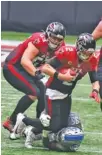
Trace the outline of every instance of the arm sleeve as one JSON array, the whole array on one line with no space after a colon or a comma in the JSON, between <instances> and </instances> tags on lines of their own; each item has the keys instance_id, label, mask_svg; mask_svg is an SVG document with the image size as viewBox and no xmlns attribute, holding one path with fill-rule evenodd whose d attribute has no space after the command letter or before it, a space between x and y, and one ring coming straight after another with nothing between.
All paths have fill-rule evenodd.
<instances>
[{"instance_id":1,"label":"arm sleeve","mask_svg":"<svg viewBox=\"0 0 102 155\"><path fill-rule=\"evenodd\" d=\"M95 83L93 82L97 81L97 72L95 71L92 71L88 72L91 83Z\"/></svg>"}]
</instances>

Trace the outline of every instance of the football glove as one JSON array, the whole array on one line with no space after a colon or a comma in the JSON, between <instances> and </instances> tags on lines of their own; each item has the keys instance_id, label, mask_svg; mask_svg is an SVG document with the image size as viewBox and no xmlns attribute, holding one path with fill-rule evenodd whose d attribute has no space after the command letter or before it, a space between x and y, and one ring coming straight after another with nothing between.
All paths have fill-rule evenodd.
<instances>
[{"instance_id":1,"label":"football glove","mask_svg":"<svg viewBox=\"0 0 102 155\"><path fill-rule=\"evenodd\" d=\"M95 89L94 88L90 95L90 99L91 98L95 99L96 102L100 103L99 92Z\"/></svg>"},{"instance_id":2,"label":"football glove","mask_svg":"<svg viewBox=\"0 0 102 155\"><path fill-rule=\"evenodd\" d=\"M44 77L46 76L42 74L41 70L37 70L35 73L34 79L37 80L39 80L43 78Z\"/></svg>"},{"instance_id":3,"label":"football glove","mask_svg":"<svg viewBox=\"0 0 102 155\"><path fill-rule=\"evenodd\" d=\"M42 112L39 119L40 119L41 123L44 127L49 127L51 118L48 114L46 114L43 112Z\"/></svg>"}]
</instances>

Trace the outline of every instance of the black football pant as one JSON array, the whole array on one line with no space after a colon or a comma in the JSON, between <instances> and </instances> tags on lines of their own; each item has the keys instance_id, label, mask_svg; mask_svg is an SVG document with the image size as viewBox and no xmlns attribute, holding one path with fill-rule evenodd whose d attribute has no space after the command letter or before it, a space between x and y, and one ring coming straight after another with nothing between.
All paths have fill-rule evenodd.
<instances>
[{"instance_id":1,"label":"black football pant","mask_svg":"<svg viewBox=\"0 0 102 155\"><path fill-rule=\"evenodd\" d=\"M3 74L5 78L13 87L22 92L28 95L37 96L41 95L40 94L40 91L38 87L37 88L36 84L34 80L34 77L30 75L19 65L5 64L3 67Z\"/></svg>"},{"instance_id":2,"label":"black football pant","mask_svg":"<svg viewBox=\"0 0 102 155\"><path fill-rule=\"evenodd\" d=\"M27 109L29 108L29 107L33 102L34 101L30 99L28 95L37 96L39 98L41 93L40 92L39 86L37 86L37 82L35 81L34 77L31 76L18 64L13 65L8 63L5 63L4 67L3 65L3 74L5 78L8 82L11 85L18 90L22 92L27 95L24 96L19 100L17 105L15 109L10 118L12 121L14 125L16 120L16 115L20 112L24 113L23 112ZM44 103L42 97L42 104Z\"/></svg>"},{"instance_id":3,"label":"black football pant","mask_svg":"<svg viewBox=\"0 0 102 155\"><path fill-rule=\"evenodd\" d=\"M65 127L67 127L68 123L68 117L70 113L71 109L71 96L68 96L67 98L60 100L52 100L48 99L47 102L48 100L48 113L51 117L51 121L50 126L49 128L44 128L41 123L39 119L32 119L28 117L24 118L23 121L26 125L30 125L34 127L35 127L35 133L41 133L41 132L43 129L50 130L53 132L57 132L61 129Z\"/></svg>"}]
</instances>

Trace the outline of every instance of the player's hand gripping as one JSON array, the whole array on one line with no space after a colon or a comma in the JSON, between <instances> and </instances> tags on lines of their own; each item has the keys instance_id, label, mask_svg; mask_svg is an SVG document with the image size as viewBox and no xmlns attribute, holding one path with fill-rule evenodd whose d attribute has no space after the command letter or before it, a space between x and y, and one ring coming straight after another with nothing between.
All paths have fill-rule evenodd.
<instances>
[{"instance_id":1,"label":"player's hand gripping","mask_svg":"<svg viewBox=\"0 0 102 155\"><path fill-rule=\"evenodd\" d=\"M44 127L49 127L51 118L49 115L43 112L42 112L39 119L40 119L41 122Z\"/></svg>"},{"instance_id":2,"label":"player's hand gripping","mask_svg":"<svg viewBox=\"0 0 102 155\"><path fill-rule=\"evenodd\" d=\"M35 73L35 77L34 75L35 80L40 80L44 77L46 76L42 74L41 70L37 70Z\"/></svg>"},{"instance_id":3,"label":"player's hand gripping","mask_svg":"<svg viewBox=\"0 0 102 155\"><path fill-rule=\"evenodd\" d=\"M99 92L95 89L94 88L90 95L90 99L91 98L95 99L96 102L100 103L100 101Z\"/></svg>"},{"instance_id":4,"label":"player's hand gripping","mask_svg":"<svg viewBox=\"0 0 102 155\"><path fill-rule=\"evenodd\" d=\"M76 77L77 74L76 71L75 71L71 69L70 68L66 74L64 74L66 78L66 81L73 81Z\"/></svg>"}]
</instances>

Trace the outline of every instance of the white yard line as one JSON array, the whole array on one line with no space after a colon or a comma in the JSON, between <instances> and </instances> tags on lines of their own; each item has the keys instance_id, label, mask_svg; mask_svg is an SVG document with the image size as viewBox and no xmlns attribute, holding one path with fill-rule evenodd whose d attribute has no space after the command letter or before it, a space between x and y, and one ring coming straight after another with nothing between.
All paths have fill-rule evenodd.
<instances>
[{"instance_id":1,"label":"white yard line","mask_svg":"<svg viewBox=\"0 0 102 155\"><path fill-rule=\"evenodd\" d=\"M79 152L92 153L94 153L102 154L102 150L90 150L90 148L88 147L85 149L81 149L77 152ZM95 154L95 155L96 155L97 154Z\"/></svg>"},{"instance_id":2,"label":"white yard line","mask_svg":"<svg viewBox=\"0 0 102 155\"><path fill-rule=\"evenodd\" d=\"M84 87L82 86L90 87L92 85L90 84L77 84L77 86L81 86ZM1 82L3 82L7 83L7 81L5 80L1 80Z\"/></svg>"},{"instance_id":3,"label":"white yard line","mask_svg":"<svg viewBox=\"0 0 102 155\"><path fill-rule=\"evenodd\" d=\"M92 101L92 99L90 98L84 98L76 97L72 97L72 100L81 101L87 102L88 101Z\"/></svg>"},{"instance_id":4,"label":"white yard line","mask_svg":"<svg viewBox=\"0 0 102 155\"><path fill-rule=\"evenodd\" d=\"M16 98L20 95L14 95L11 97L6 95L8 94L5 94L4 96L4 93L1 97L1 99L5 99L6 96L6 99L9 99L13 100L18 99ZM88 100L88 98L84 99L86 98L82 98L78 97L80 98L74 97L72 99L77 101L81 101L88 102L86 101L91 101L93 100L89 98Z\"/></svg>"},{"instance_id":5,"label":"white yard line","mask_svg":"<svg viewBox=\"0 0 102 155\"><path fill-rule=\"evenodd\" d=\"M90 132L86 131L88 132L84 132L85 134L90 135L102 135L102 132L98 131L94 132Z\"/></svg>"},{"instance_id":6,"label":"white yard line","mask_svg":"<svg viewBox=\"0 0 102 155\"><path fill-rule=\"evenodd\" d=\"M102 150L100 149L101 150L94 149L94 146L92 151L92 149L90 149L90 147L85 146L84 148L82 145L80 149L79 147L79 151L78 149L77 153L80 152L93 153L94 153L102 154ZM2 143L2 148L6 147L4 146L11 148L24 148L24 144L21 144L21 142L18 146L18 143L6 144L7 143L3 144ZM49 151L49 149L48 148L40 147L42 146L38 147L34 147L31 149L40 150L44 150ZM95 155L96 155L97 154L95 154Z\"/></svg>"}]
</instances>

